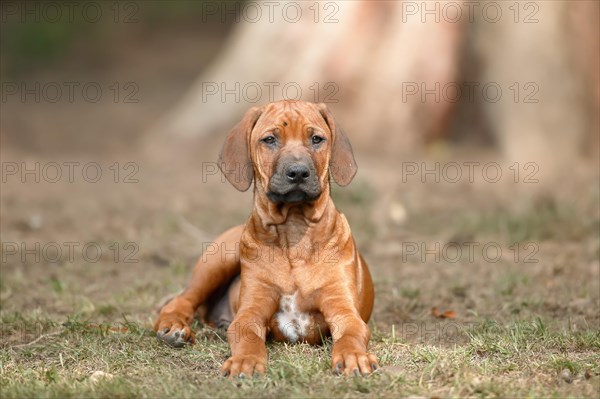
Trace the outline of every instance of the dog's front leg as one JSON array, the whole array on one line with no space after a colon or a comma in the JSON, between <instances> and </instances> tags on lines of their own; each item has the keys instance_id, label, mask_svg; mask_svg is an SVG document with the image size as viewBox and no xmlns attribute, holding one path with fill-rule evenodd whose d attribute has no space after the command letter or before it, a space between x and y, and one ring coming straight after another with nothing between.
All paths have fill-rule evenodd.
<instances>
[{"instance_id":1,"label":"dog's front leg","mask_svg":"<svg viewBox=\"0 0 600 399\"><path fill-rule=\"evenodd\" d=\"M367 325L361 318L357 308L353 305L355 302L351 295L332 295L323 299L321 307L321 311L323 314L331 332L334 343L332 351L332 370L335 374L356 375L361 374L366 375L379 368L377 358L372 354L368 353L367 349L371 334Z\"/></svg>"},{"instance_id":2,"label":"dog's front leg","mask_svg":"<svg viewBox=\"0 0 600 399\"><path fill-rule=\"evenodd\" d=\"M207 247L195 266L189 285L184 292L174 298L162 308L154 324L154 329L159 337L174 347L181 347L187 342L192 343L196 340L190 325L199 306L205 303L210 296L218 289L240 273L239 254L237 250L244 226L238 226L226 231Z\"/></svg>"},{"instance_id":3,"label":"dog's front leg","mask_svg":"<svg viewBox=\"0 0 600 399\"><path fill-rule=\"evenodd\" d=\"M241 306L228 329L228 339L231 349L231 356L223 365L221 371L224 377L247 377L265 373L267 361L266 340L268 322L276 310L276 299L269 294L271 288L258 284L253 284L251 288L242 281L242 285L240 289L240 302Z\"/></svg>"}]
</instances>

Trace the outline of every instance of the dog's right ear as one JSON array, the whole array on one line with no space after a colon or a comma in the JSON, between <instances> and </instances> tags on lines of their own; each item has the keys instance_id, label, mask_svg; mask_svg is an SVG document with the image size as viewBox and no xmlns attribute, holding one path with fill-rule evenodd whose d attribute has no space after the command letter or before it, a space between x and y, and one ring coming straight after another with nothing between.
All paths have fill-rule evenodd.
<instances>
[{"instance_id":1,"label":"dog's right ear","mask_svg":"<svg viewBox=\"0 0 600 399\"><path fill-rule=\"evenodd\" d=\"M241 191L245 191L251 186L254 175L249 149L249 140L250 134L263 111L259 108L253 107L247 111L242 119L231 131L227 137L220 154L218 164L222 172L230 183L237 189Z\"/></svg>"}]
</instances>

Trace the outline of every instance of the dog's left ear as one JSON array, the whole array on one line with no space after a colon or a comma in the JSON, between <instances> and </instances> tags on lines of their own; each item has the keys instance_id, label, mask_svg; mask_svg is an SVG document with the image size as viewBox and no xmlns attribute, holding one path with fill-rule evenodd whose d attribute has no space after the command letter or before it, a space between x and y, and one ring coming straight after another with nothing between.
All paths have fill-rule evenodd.
<instances>
[{"instance_id":1,"label":"dog's left ear","mask_svg":"<svg viewBox=\"0 0 600 399\"><path fill-rule=\"evenodd\" d=\"M254 176L248 143L251 132L262 113L262 109L254 107L247 111L242 119L230 132L227 137L220 154L218 164L222 172L230 183L237 189L241 191L246 191L251 186Z\"/></svg>"},{"instance_id":2,"label":"dog's left ear","mask_svg":"<svg viewBox=\"0 0 600 399\"><path fill-rule=\"evenodd\" d=\"M330 163L329 165L332 176L338 185L345 186L351 182L357 171L357 165L353 153L352 147L345 133L337 126L332 114L324 102L317 104L320 113L326 122L333 136L333 142Z\"/></svg>"}]
</instances>

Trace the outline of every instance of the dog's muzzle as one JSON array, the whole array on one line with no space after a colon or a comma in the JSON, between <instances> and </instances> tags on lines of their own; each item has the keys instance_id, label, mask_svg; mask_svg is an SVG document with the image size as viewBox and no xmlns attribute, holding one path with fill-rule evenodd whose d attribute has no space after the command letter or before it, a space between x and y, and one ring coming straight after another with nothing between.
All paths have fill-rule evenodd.
<instances>
[{"instance_id":1,"label":"dog's muzzle","mask_svg":"<svg viewBox=\"0 0 600 399\"><path fill-rule=\"evenodd\" d=\"M291 162L282 162L278 164L269 184L269 191L267 195L270 200L277 203L295 203L310 202L315 200L321 195L321 190L318 177L313 162L306 160L299 160Z\"/></svg>"}]
</instances>

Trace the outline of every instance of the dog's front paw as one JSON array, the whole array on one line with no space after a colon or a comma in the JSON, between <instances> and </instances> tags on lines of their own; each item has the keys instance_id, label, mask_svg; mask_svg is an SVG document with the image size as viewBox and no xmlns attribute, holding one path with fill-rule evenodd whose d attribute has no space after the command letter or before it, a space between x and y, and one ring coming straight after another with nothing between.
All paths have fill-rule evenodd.
<instances>
[{"instance_id":1,"label":"dog's front paw","mask_svg":"<svg viewBox=\"0 0 600 399\"><path fill-rule=\"evenodd\" d=\"M239 356L232 356L222 366L221 372L224 377L232 378L237 377L241 378L248 377L252 377L264 374L266 371L266 360L259 356L251 355L241 355Z\"/></svg>"},{"instance_id":2,"label":"dog's front paw","mask_svg":"<svg viewBox=\"0 0 600 399\"><path fill-rule=\"evenodd\" d=\"M379 368L379 365L376 356L367 352L357 351L346 351L342 352L339 352L332 357L332 372L337 375L341 374L348 375L367 375Z\"/></svg>"},{"instance_id":3,"label":"dog's front paw","mask_svg":"<svg viewBox=\"0 0 600 399\"><path fill-rule=\"evenodd\" d=\"M176 317L170 317L162 318L160 316L155 325L155 329L158 338L162 340L171 346L178 348L182 347L186 344L193 344L195 341L195 337L194 333L186 322Z\"/></svg>"}]
</instances>

